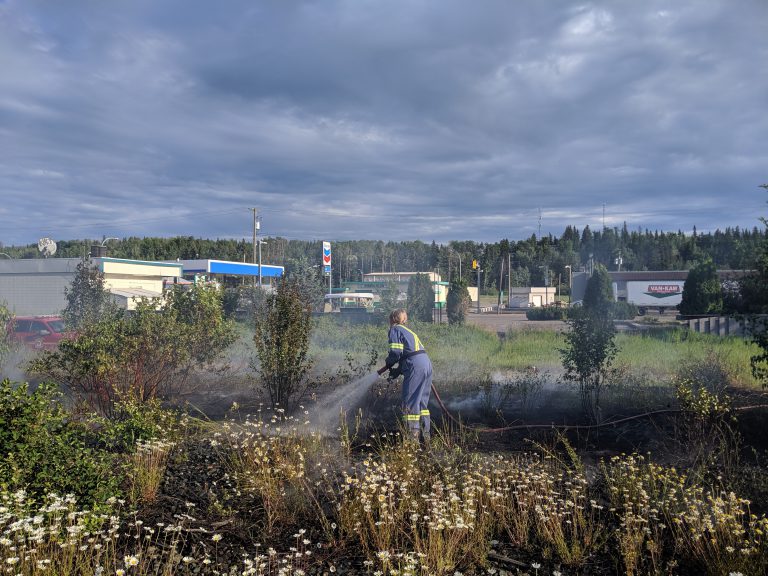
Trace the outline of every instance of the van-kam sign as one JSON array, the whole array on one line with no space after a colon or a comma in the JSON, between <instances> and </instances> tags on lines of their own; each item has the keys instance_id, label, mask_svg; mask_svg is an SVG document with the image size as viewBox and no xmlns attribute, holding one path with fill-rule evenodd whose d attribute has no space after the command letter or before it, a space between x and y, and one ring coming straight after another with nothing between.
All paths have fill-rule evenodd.
<instances>
[{"instance_id":1,"label":"van-kam sign","mask_svg":"<svg viewBox=\"0 0 768 576\"><path fill-rule=\"evenodd\" d=\"M644 293L649 296L656 298L665 298L678 295L681 293L681 287L677 284L650 284Z\"/></svg>"}]
</instances>

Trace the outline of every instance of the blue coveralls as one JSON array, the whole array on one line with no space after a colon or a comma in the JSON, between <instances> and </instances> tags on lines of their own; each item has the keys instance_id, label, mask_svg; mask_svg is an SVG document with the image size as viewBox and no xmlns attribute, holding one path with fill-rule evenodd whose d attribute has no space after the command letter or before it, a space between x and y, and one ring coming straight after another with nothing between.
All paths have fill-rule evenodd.
<instances>
[{"instance_id":1,"label":"blue coveralls","mask_svg":"<svg viewBox=\"0 0 768 576\"><path fill-rule=\"evenodd\" d=\"M430 413L428 409L428 404L431 392L433 371L431 362L419 338L414 332L402 325L398 324L391 326L389 332L389 352L385 363L389 369L399 362L400 369L404 377L402 388L402 403L406 422L411 435L418 440L421 427L425 441L429 439L431 426Z\"/></svg>"}]
</instances>

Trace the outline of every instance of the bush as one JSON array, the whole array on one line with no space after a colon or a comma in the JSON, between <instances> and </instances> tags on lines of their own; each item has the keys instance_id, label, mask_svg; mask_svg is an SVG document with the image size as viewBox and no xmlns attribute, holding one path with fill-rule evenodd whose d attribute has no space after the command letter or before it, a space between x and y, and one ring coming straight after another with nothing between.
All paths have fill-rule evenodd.
<instances>
[{"instance_id":1,"label":"bush","mask_svg":"<svg viewBox=\"0 0 768 576\"><path fill-rule=\"evenodd\" d=\"M132 451L137 443L150 441L166 437L176 429L178 424L178 419L175 413L162 408L158 400L154 399L144 403L132 401L120 401L115 404L110 418L95 418L94 422L99 425L99 441L101 445L111 452L123 453Z\"/></svg>"},{"instance_id":2,"label":"bush","mask_svg":"<svg viewBox=\"0 0 768 576\"><path fill-rule=\"evenodd\" d=\"M529 320L539 321L548 320L566 320L568 317L568 309L559 307L549 306L544 307L530 308L526 310L526 318Z\"/></svg>"},{"instance_id":3,"label":"bush","mask_svg":"<svg viewBox=\"0 0 768 576\"><path fill-rule=\"evenodd\" d=\"M210 370L221 354L236 339L232 323L224 319L220 291L201 285L187 291L176 289L169 293L159 310L153 301L143 301L128 315L112 315L84 326L75 339L62 341L57 350L44 353L31 364L31 370L63 385L102 414L110 415L116 400L146 402L159 396L169 395L187 388L196 370Z\"/></svg>"},{"instance_id":4,"label":"bush","mask_svg":"<svg viewBox=\"0 0 768 576\"><path fill-rule=\"evenodd\" d=\"M612 309L612 318L619 320L630 320L639 315L638 307L634 304L627 302L614 302L611 307Z\"/></svg>"},{"instance_id":5,"label":"bush","mask_svg":"<svg viewBox=\"0 0 768 576\"><path fill-rule=\"evenodd\" d=\"M87 430L72 420L58 401L58 394L51 385L42 384L33 392L29 392L26 384L16 383L6 379L0 386L0 486L6 491L25 490L30 499L41 503L49 493L72 494L82 503L91 506L101 504L108 498L117 494L121 478L115 456L86 446Z\"/></svg>"}]
</instances>

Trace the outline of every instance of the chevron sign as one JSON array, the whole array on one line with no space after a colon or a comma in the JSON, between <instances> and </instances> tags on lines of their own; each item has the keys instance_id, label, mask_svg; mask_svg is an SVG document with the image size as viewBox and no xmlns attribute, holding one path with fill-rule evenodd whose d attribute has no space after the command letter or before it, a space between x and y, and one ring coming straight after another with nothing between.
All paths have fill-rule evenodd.
<instances>
[{"instance_id":1,"label":"chevron sign","mask_svg":"<svg viewBox=\"0 0 768 576\"><path fill-rule=\"evenodd\" d=\"M323 241L323 253L322 257L323 261L324 271L325 274L330 275L331 271L331 265L332 259L331 246L330 242Z\"/></svg>"}]
</instances>

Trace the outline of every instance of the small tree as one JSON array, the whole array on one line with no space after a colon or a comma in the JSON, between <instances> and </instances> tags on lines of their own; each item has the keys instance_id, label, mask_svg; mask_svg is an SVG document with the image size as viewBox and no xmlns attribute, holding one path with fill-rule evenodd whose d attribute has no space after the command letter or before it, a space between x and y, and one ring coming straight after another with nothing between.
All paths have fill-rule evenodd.
<instances>
[{"instance_id":1,"label":"small tree","mask_svg":"<svg viewBox=\"0 0 768 576\"><path fill-rule=\"evenodd\" d=\"M471 303L471 299L465 281L455 278L450 282L449 291L447 297L447 312L449 324L464 324Z\"/></svg>"},{"instance_id":2,"label":"small tree","mask_svg":"<svg viewBox=\"0 0 768 576\"><path fill-rule=\"evenodd\" d=\"M118 309L105 285L104 276L97 266L91 261L90 256L86 256L78 263L73 281L69 287L65 288L66 306L62 313L63 318L68 327L75 329L79 329L86 325L94 323L108 315L115 314Z\"/></svg>"},{"instance_id":3,"label":"small tree","mask_svg":"<svg viewBox=\"0 0 768 576\"><path fill-rule=\"evenodd\" d=\"M583 301L583 305L585 309L609 311L614 298L611 279L606 268L599 264L595 266L594 271L587 284Z\"/></svg>"},{"instance_id":4,"label":"small tree","mask_svg":"<svg viewBox=\"0 0 768 576\"><path fill-rule=\"evenodd\" d=\"M397 282L391 281L380 291L380 308L384 314L384 318L388 320L389 313L400 306L400 292Z\"/></svg>"},{"instance_id":5,"label":"small tree","mask_svg":"<svg viewBox=\"0 0 768 576\"><path fill-rule=\"evenodd\" d=\"M307 380L307 375L312 366L312 362L308 355L309 341L312 326L311 307L303 295L299 286L294 280L286 278L279 283L276 293L269 296L262 310L257 314L254 339L258 362L251 365L260 377L260 384L268 394L272 407L279 406L291 411L313 387L313 383Z\"/></svg>"},{"instance_id":6,"label":"small tree","mask_svg":"<svg viewBox=\"0 0 768 576\"><path fill-rule=\"evenodd\" d=\"M320 266L313 266L305 255L298 258L289 260L287 268L288 271L286 276L292 280L296 284L305 300L307 301L314 311L322 311L324 298L327 287L327 280L322 276L322 272Z\"/></svg>"},{"instance_id":7,"label":"small tree","mask_svg":"<svg viewBox=\"0 0 768 576\"><path fill-rule=\"evenodd\" d=\"M681 303L678 308L681 314L688 315L718 313L722 312L723 306L723 292L716 268L711 259L707 259L694 266L690 271L684 284Z\"/></svg>"},{"instance_id":8,"label":"small tree","mask_svg":"<svg viewBox=\"0 0 768 576\"><path fill-rule=\"evenodd\" d=\"M408 286L407 301L407 309L409 317L415 320L425 322L432 322L435 299L435 296L432 284L427 274L416 274L410 278Z\"/></svg>"},{"instance_id":9,"label":"small tree","mask_svg":"<svg viewBox=\"0 0 768 576\"><path fill-rule=\"evenodd\" d=\"M568 322L570 329L565 335L566 347L560 350L566 378L578 383L584 412L588 419L593 422L599 422L601 418L600 405L601 393L609 376L612 363L618 351L615 341L616 330L612 318L612 305L607 288L611 283L606 284L607 273L602 266L598 266L587 284L583 308L574 314ZM589 304L586 295L590 295Z\"/></svg>"}]
</instances>

